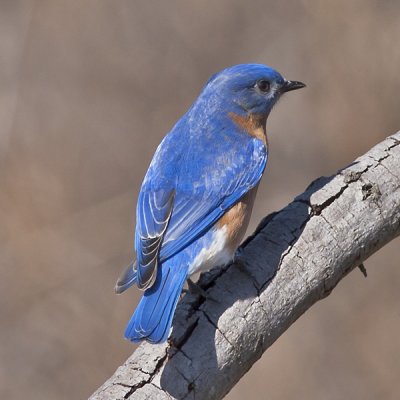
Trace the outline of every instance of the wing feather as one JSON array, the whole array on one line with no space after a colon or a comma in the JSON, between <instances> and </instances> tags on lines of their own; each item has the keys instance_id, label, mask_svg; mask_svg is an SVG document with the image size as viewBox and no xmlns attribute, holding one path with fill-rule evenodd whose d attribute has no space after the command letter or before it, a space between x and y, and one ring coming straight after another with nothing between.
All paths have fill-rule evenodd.
<instances>
[{"instance_id":1,"label":"wing feather","mask_svg":"<svg viewBox=\"0 0 400 400\"><path fill-rule=\"evenodd\" d=\"M167 191L162 190L154 192L142 191L140 192L137 211L137 223L135 245L137 252L137 259L138 263L137 270L137 284L139 288L145 289L153 284L157 273L158 259L159 250L165 230L166 230L172 210L173 201L175 194L174 190Z\"/></svg>"},{"instance_id":2,"label":"wing feather","mask_svg":"<svg viewBox=\"0 0 400 400\"><path fill-rule=\"evenodd\" d=\"M137 285L141 288L148 288L154 283L158 265L184 249L209 229L244 195L259 182L267 162L267 150L263 143L257 139L246 139L241 142L226 143L224 151L220 157L213 157L213 152L197 154L187 150L187 154L193 155L192 160L188 157L182 158L181 154L185 150L175 148L163 149L161 144L153 160L141 189L138 200L135 245L137 256ZM179 160L168 158L172 155L179 155ZM165 142L164 147L169 145Z\"/></svg>"}]
</instances>

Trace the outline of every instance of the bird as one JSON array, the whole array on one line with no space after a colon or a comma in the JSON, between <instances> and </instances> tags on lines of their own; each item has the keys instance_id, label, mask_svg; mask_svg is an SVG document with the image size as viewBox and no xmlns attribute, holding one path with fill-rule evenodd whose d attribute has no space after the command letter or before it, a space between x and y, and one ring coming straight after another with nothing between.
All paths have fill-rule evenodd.
<instances>
[{"instance_id":1,"label":"bird","mask_svg":"<svg viewBox=\"0 0 400 400\"><path fill-rule=\"evenodd\" d=\"M135 247L136 258L121 275L115 286L116 293L121 293L134 284L145 291L125 330L125 338L133 342L147 341L151 343L160 343L168 340L175 310L185 283L194 274L231 262L248 226L258 186L268 161L268 144L266 130L267 119L273 107L284 93L305 87L305 83L285 79L280 73L268 66L260 64L239 64L227 68L213 75L206 83L197 99L163 139L155 152L140 189L136 208Z\"/></svg>"}]
</instances>

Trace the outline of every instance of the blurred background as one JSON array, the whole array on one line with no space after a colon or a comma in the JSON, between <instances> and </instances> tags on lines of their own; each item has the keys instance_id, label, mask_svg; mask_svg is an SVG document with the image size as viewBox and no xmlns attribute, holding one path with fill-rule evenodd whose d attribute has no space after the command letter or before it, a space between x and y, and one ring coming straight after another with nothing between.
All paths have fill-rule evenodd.
<instances>
[{"instance_id":1,"label":"blurred background","mask_svg":"<svg viewBox=\"0 0 400 400\"><path fill-rule=\"evenodd\" d=\"M28 396L32 400L87 398L131 353L135 346L122 339L125 325L138 300L139 291L133 289L120 297L113 294L114 283L124 265L131 260L136 199L140 183L158 143L193 101L210 74L235 63L260 62L276 68L287 78L307 82L307 89L287 95L274 110L269 120L270 161L259 192L250 231L265 214L283 207L316 177L333 173L400 128L399 96L400 86L400 3L396 1L358 0L322 1L182 1L154 2L140 1L0 0L0 398L10 400ZM357 269L336 288L330 297L315 306L290 328L226 397L231 400L246 398L291 399L399 399L400 387L400 299L399 240L394 241L366 262L369 275L366 280Z\"/></svg>"}]
</instances>

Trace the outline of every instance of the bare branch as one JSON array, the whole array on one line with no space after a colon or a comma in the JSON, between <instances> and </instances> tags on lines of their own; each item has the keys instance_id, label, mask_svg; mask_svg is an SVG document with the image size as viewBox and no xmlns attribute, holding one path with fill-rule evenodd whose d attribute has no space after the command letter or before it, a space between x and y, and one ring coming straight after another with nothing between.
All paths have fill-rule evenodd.
<instances>
[{"instance_id":1,"label":"bare branch","mask_svg":"<svg viewBox=\"0 0 400 400\"><path fill-rule=\"evenodd\" d=\"M186 295L178 307L174 321L172 337L169 343L160 345L142 344L108 381L92 395L91 399L221 399L289 326L317 301L327 296L344 276L400 233L400 132L385 140L335 175L317 179L287 207L265 218L260 224L255 234L246 240L239 253L235 263L225 268L214 269L200 278L200 285L208 294L207 300L195 295Z\"/></svg>"}]
</instances>

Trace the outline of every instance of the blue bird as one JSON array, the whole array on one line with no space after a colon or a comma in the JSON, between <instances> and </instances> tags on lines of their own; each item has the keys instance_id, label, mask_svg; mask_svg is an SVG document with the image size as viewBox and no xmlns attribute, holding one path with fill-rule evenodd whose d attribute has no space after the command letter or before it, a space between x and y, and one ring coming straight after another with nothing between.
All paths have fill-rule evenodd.
<instances>
[{"instance_id":1,"label":"blue bird","mask_svg":"<svg viewBox=\"0 0 400 400\"><path fill-rule=\"evenodd\" d=\"M256 64L241 64L225 69L211 77L192 106L164 138L155 153L141 187L137 202L135 240L136 259L120 277L114 290L119 294L135 283L145 293L126 327L125 337L134 342L145 340L154 343L163 342L168 338L174 313L185 281L194 273L229 263L242 239L248 225L258 185L266 166L268 155L268 147L266 135L266 120L271 110L283 93L305 87L302 82L285 80L278 72L268 66Z\"/></svg>"}]
</instances>

